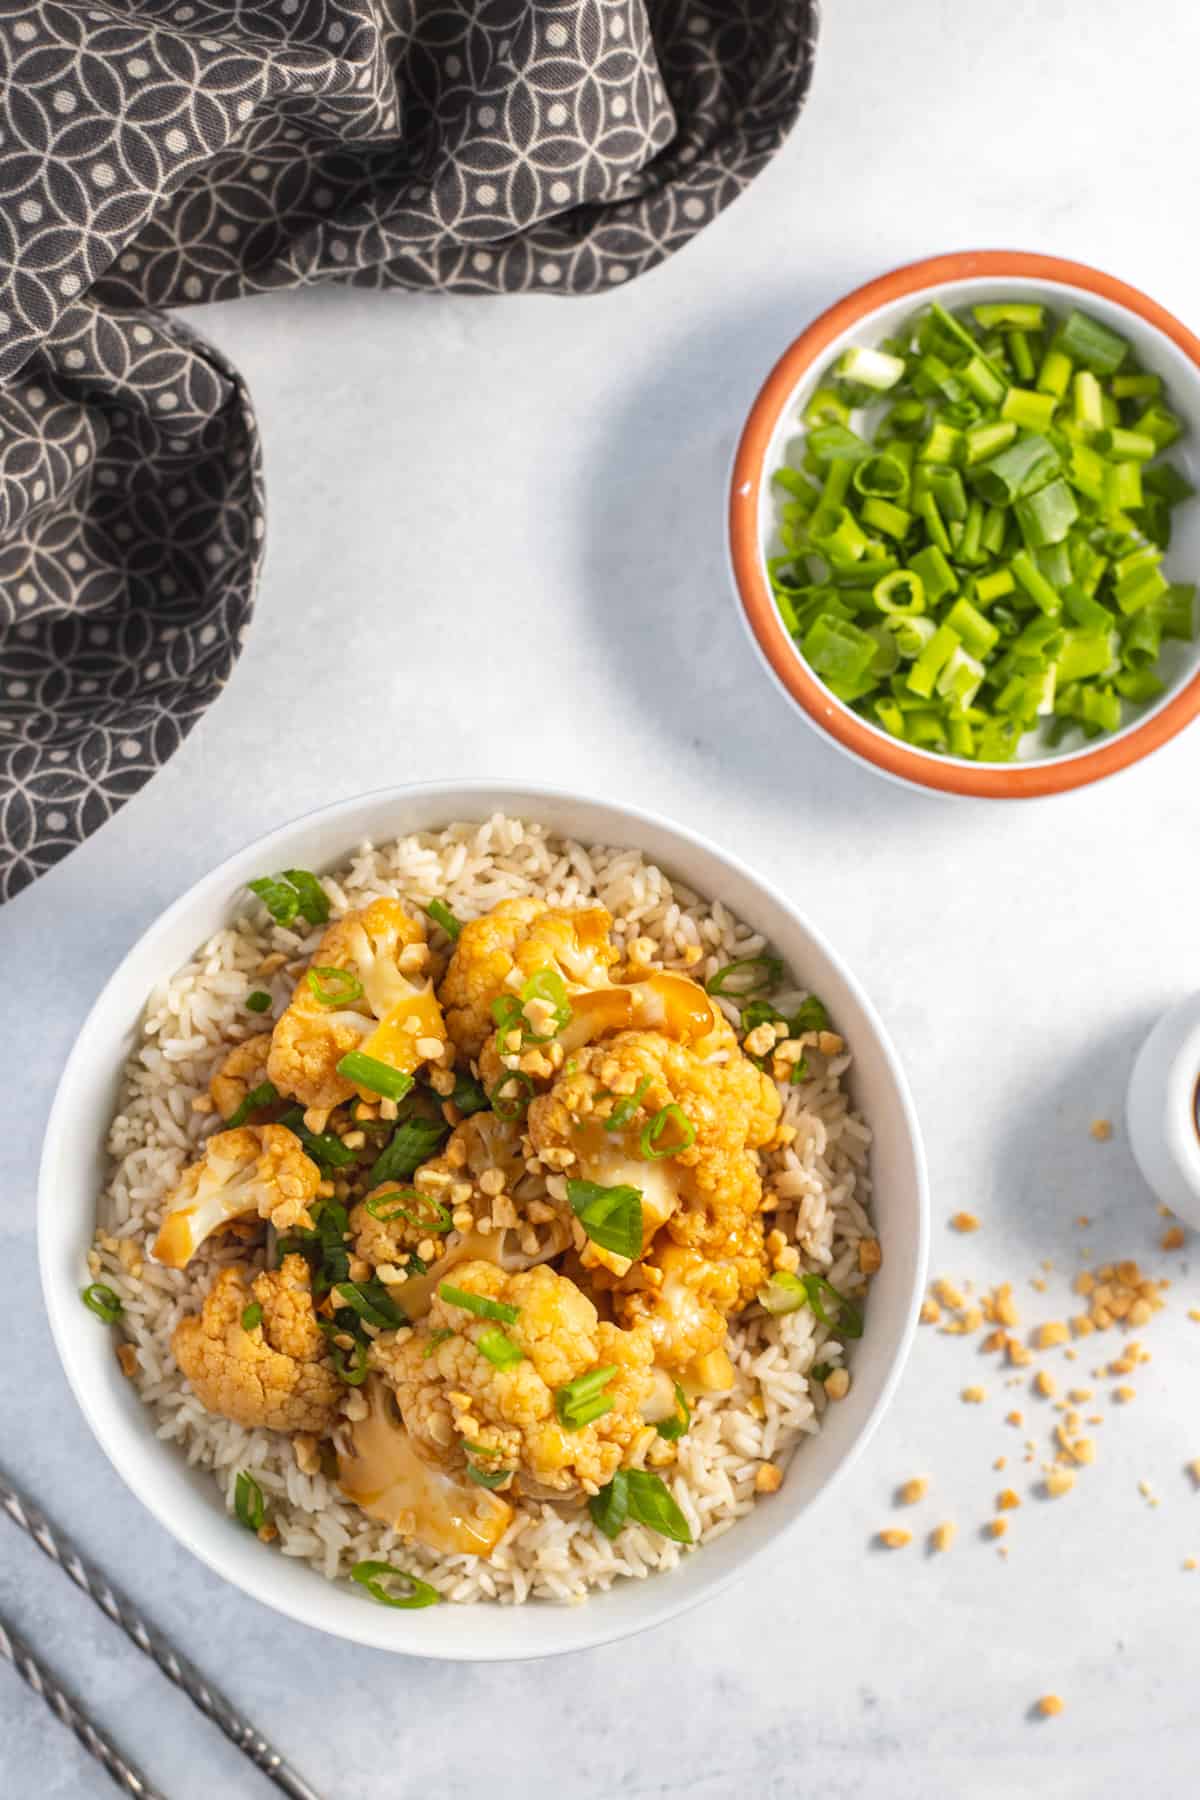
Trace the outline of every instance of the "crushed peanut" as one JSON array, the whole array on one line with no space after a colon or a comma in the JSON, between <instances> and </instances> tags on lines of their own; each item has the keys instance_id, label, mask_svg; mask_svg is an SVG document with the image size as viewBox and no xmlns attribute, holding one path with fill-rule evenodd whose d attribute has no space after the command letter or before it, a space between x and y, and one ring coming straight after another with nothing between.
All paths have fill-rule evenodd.
<instances>
[{"instance_id":1,"label":"crushed peanut","mask_svg":"<svg viewBox=\"0 0 1200 1800\"><path fill-rule=\"evenodd\" d=\"M902 1484L898 1491L897 1500L899 1504L910 1505L917 1503L926 1495L929 1485L928 1477L914 1477Z\"/></svg>"},{"instance_id":2,"label":"crushed peanut","mask_svg":"<svg viewBox=\"0 0 1200 1800\"><path fill-rule=\"evenodd\" d=\"M904 1547L911 1543L911 1535L909 1531L894 1527L880 1530L877 1534L877 1541L883 1546L889 1549L896 1549Z\"/></svg>"},{"instance_id":3,"label":"crushed peanut","mask_svg":"<svg viewBox=\"0 0 1200 1800\"><path fill-rule=\"evenodd\" d=\"M965 1211L958 1211L949 1221L952 1228L957 1231L964 1234L972 1233L980 1229L981 1221L974 1215Z\"/></svg>"},{"instance_id":4,"label":"crushed peanut","mask_svg":"<svg viewBox=\"0 0 1200 1800\"><path fill-rule=\"evenodd\" d=\"M1048 1371L1041 1370L1034 1376L1034 1387L1037 1393L1043 1397L1053 1397L1057 1392L1057 1387L1053 1377Z\"/></svg>"},{"instance_id":5,"label":"crushed peanut","mask_svg":"<svg viewBox=\"0 0 1200 1800\"><path fill-rule=\"evenodd\" d=\"M783 1471L775 1464L768 1461L760 1464L756 1472L754 1485L757 1492L764 1494L770 1494L778 1491L783 1481Z\"/></svg>"},{"instance_id":6,"label":"crushed peanut","mask_svg":"<svg viewBox=\"0 0 1200 1800\"><path fill-rule=\"evenodd\" d=\"M860 1272L865 1275L875 1274L882 1265L882 1250L878 1240L871 1238L863 1238L858 1244L858 1259Z\"/></svg>"},{"instance_id":7,"label":"crushed peanut","mask_svg":"<svg viewBox=\"0 0 1200 1800\"><path fill-rule=\"evenodd\" d=\"M923 1302L920 1312L920 1322L926 1324L936 1324L942 1316L941 1309L937 1302L932 1298L928 1298Z\"/></svg>"},{"instance_id":8,"label":"crushed peanut","mask_svg":"<svg viewBox=\"0 0 1200 1800\"><path fill-rule=\"evenodd\" d=\"M1044 1717L1052 1717L1060 1715L1064 1711L1065 1703L1061 1697L1054 1693L1049 1693L1040 1697L1037 1703L1037 1709L1039 1714Z\"/></svg>"},{"instance_id":9,"label":"crushed peanut","mask_svg":"<svg viewBox=\"0 0 1200 1800\"><path fill-rule=\"evenodd\" d=\"M1056 1466L1048 1469L1045 1474L1044 1485L1048 1497L1060 1497L1071 1491L1075 1483L1075 1475L1068 1470Z\"/></svg>"},{"instance_id":10,"label":"crushed peanut","mask_svg":"<svg viewBox=\"0 0 1200 1800\"><path fill-rule=\"evenodd\" d=\"M1059 1321L1052 1321L1042 1324L1037 1330L1035 1343L1038 1349L1047 1349L1069 1342L1069 1331L1067 1325Z\"/></svg>"},{"instance_id":11,"label":"crushed peanut","mask_svg":"<svg viewBox=\"0 0 1200 1800\"><path fill-rule=\"evenodd\" d=\"M132 1380L137 1370L137 1353L134 1345L128 1342L122 1342L117 1346L116 1353L117 1359L124 1375Z\"/></svg>"},{"instance_id":12,"label":"crushed peanut","mask_svg":"<svg viewBox=\"0 0 1200 1800\"><path fill-rule=\"evenodd\" d=\"M824 1382L824 1390L828 1398L833 1401L839 1401L845 1398L850 1388L850 1377L848 1371L843 1368L835 1368L826 1378Z\"/></svg>"},{"instance_id":13,"label":"crushed peanut","mask_svg":"<svg viewBox=\"0 0 1200 1800\"><path fill-rule=\"evenodd\" d=\"M1005 1511L1017 1509L1021 1504L1020 1498L1012 1488L1006 1488L998 1494L996 1503L998 1511Z\"/></svg>"},{"instance_id":14,"label":"crushed peanut","mask_svg":"<svg viewBox=\"0 0 1200 1800\"><path fill-rule=\"evenodd\" d=\"M1161 1240L1161 1248L1165 1251L1174 1251L1183 1247L1186 1240L1186 1235L1182 1227L1175 1225L1168 1229L1164 1234Z\"/></svg>"},{"instance_id":15,"label":"crushed peanut","mask_svg":"<svg viewBox=\"0 0 1200 1800\"><path fill-rule=\"evenodd\" d=\"M979 1386L968 1386L962 1390L960 1398L964 1403L975 1404L982 1403L986 1398L986 1390Z\"/></svg>"},{"instance_id":16,"label":"crushed peanut","mask_svg":"<svg viewBox=\"0 0 1200 1800\"><path fill-rule=\"evenodd\" d=\"M1111 1121L1106 1118L1095 1118L1090 1127L1091 1136L1098 1142L1105 1142L1111 1140L1113 1133L1113 1127Z\"/></svg>"},{"instance_id":17,"label":"crushed peanut","mask_svg":"<svg viewBox=\"0 0 1200 1800\"><path fill-rule=\"evenodd\" d=\"M938 1525L930 1535L930 1546L932 1550L939 1552L948 1551L954 1541L957 1531L957 1525L951 1521L947 1521Z\"/></svg>"}]
</instances>

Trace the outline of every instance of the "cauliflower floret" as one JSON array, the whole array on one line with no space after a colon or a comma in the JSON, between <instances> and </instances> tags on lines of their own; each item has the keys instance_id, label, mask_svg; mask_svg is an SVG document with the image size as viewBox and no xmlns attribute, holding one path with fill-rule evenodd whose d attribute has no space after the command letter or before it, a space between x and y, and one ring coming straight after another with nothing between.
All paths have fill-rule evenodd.
<instances>
[{"instance_id":1,"label":"cauliflower floret","mask_svg":"<svg viewBox=\"0 0 1200 1800\"><path fill-rule=\"evenodd\" d=\"M204 1407L248 1429L263 1426L276 1430L326 1435L337 1420L342 1390L313 1310L309 1270L304 1258L290 1254L279 1269L262 1272L249 1284L242 1269L228 1266L219 1272L198 1314L181 1320L171 1342L177 1363ZM247 1329L242 1322L243 1312L253 1300L263 1309L260 1322Z\"/></svg>"},{"instance_id":2,"label":"cauliflower floret","mask_svg":"<svg viewBox=\"0 0 1200 1800\"><path fill-rule=\"evenodd\" d=\"M523 1484L561 1496L598 1491L632 1455L647 1428L640 1409L654 1388L652 1339L644 1325L629 1331L599 1320L595 1306L575 1284L543 1265L511 1276L490 1263L475 1260L455 1268L451 1285L517 1309L516 1320L499 1325L435 1294L427 1322L402 1341L387 1333L374 1340L370 1361L394 1387L407 1430L424 1453L448 1468L461 1470L468 1461L488 1474L512 1470ZM609 1367L614 1371L602 1391L614 1404L605 1415L573 1431L556 1414L555 1394L578 1376ZM521 1360L499 1369L476 1347L484 1333L501 1331L522 1353Z\"/></svg>"},{"instance_id":3,"label":"cauliflower floret","mask_svg":"<svg viewBox=\"0 0 1200 1800\"><path fill-rule=\"evenodd\" d=\"M328 1111L357 1093L371 1100L376 1094L338 1073L337 1064L349 1051L358 1051L409 1076L426 1061L441 1058L447 1034L431 982L419 979L429 960L423 927L393 899L381 898L331 924L320 940L310 966L296 986L289 1006L274 1027L266 1071L280 1092L296 1097L304 1106Z\"/></svg>"},{"instance_id":4,"label":"cauliflower floret","mask_svg":"<svg viewBox=\"0 0 1200 1800\"><path fill-rule=\"evenodd\" d=\"M628 1278L633 1291L620 1287L613 1295L614 1311L629 1325L647 1324L659 1364L709 1392L732 1386L732 1367L724 1349L728 1316L743 1302L738 1264L728 1261L708 1261L689 1248L669 1243L660 1247Z\"/></svg>"},{"instance_id":5,"label":"cauliflower floret","mask_svg":"<svg viewBox=\"0 0 1200 1800\"><path fill-rule=\"evenodd\" d=\"M599 905L579 909L551 908L539 899L529 897L501 902L486 915L464 925L440 988L449 1036L463 1055L475 1059L495 1029L490 1004L504 993L516 993L532 975L546 969L556 969L569 987L586 988L602 984L619 953L609 940L612 916Z\"/></svg>"},{"instance_id":6,"label":"cauliflower floret","mask_svg":"<svg viewBox=\"0 0 1200 1800\"><path fill-rule=\"evenodd\" d=\"M309 1204L316 1196L321 1179L317 1165L305 1155L295 1134L280 1126L270 1124L261 1126L243 1126L212 1135L200 1159L187 1167L172 1194L152 1252L155 1260L175 1269L184 1267L203 1241L213 1232L235 1220L249 1216L268 1220L280 1232L297 1225L312 1227Z\"/></svg>"},{"instance_id":7,"label":"cauliflower floret","mask_svg":"<svg viewBox=\"0 0 1200 1800\"><path fill-rule=\"evenodd\" d=\"M267 1062L272 1039L270 1031L251 1036L234 1047L211 1078L209 1092L217 1111L226 1121L233 1116L251 1091L260 1087L268 1080Z\"/></svg>"},{"instance_id":8,"label":"cauliflower floret","mask_svg":"<svg viewBox=\"0 0 1200 1800\"><path fill-rule=\"evenodd\" d=\"M565 1168L568 1175L608 1186L630 1184L643 1194L643 1253L661 1226L679 1244L696 1248L706 1259L732 1263L737 1271L736 1305L746 1303L763 1281L760 1172L753 1151L771 1138L781 1110L777 1086L743 1055L730 1028L713 1031L727 1060L705 1062L687 1045L657 1032L624 1032L578 1051L572 1071L531 1104L526 1122L531 1143L540 1156ZM655 1114L671 1103L679 1107L696 1136L675 1155L647 1161L640 1154L642 1132ZM638 1107L618 1130L606 1130L618 1101L637 1097ZM591 1246L588 1255L622 1275L628 1266ZM678 1125L668 1120L656 1144L665 1150Z\"/></svg>"}]
</instances>

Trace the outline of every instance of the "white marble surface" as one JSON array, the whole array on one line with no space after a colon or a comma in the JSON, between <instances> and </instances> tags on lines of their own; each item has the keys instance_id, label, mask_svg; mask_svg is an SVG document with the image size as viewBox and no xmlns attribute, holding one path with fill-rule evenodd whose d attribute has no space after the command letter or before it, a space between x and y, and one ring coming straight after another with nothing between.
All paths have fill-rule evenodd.
<instances>
[{"instance_id":1,"label":"white marble surface","mask_svg":"<svg viewBox=\"0 0 1200 1800\"><path fill-rule=\"evenodd\" d=\"M1200 1273L1154 1252L1161 1226L1122 1141L1092 1143L1090 1118L1117 1112L1132 1052L1157 1009L1199 980L1196 732L1109 786L1027 808L954 804L895 790L826 749L764 683L734 616L721 561L722 478L741 411L779 348L822 304L889 265L950 246L1017 245L1074 255L1125 275L1194 323L1200 315L1200 245L1194 228L1200 14L1186 1L1058 0L846 0L829 8L811 104L792 142L750 194L670 267L598 302L456 301L324 292L211 308L197 321L245 371L263 419L270 498L271 551L257 618L229 690L164 773L105 830L0 916L11 1075L0 1147L5 1308L1 1457L331 1796L782 1796L808 1789L858 1799L1194 1792L1200 1729L1194 1697L1200 1579L1180 1566L1200 1545L1200 1502L1181 1466L1200 1450L1194 1403ZM1085 1212L1097 1253L1140 1255L1177 1278L1134 1403L1095 1431L1102 1457L1072 1496L1016 1514L1007 1564L977 1536L1001 1480L990 1465L1003 1449L1024 1493L1019 1434L1002 1426L1012 1395L961 1344L923 1332L894 1410L840 1498L736 1592L645 1639L552 1665L478 1668L402 1662L317 1637L220 1585L143 1514L92 1442L57 1369L36 1290L32 1201L41 1126L71 1034L118 957L162 906L220 857L284 817L373 784L484 772L553 780L644 801L704 828L790 889L866 980L907 1059L927 1135L934 1188L936 1271L1026 1283L1044 1256L1071 1268ZM266 1794L266 1786L19 1537L0 1522L0 1610L27 1633L173 1800ZM56 1800L110 1793L106 1779L0 1668L0 1792ZM956 1517L962 1535L949 1557L870 1552L896 1482L921 1471L936 1483L918 1526ZM1032 1723L1029 1703L1050 1688L1069 1701L1059 1721ZM945 1222L962 1205L983 1217L980 1236L956 1240ZM986 1379L989 1404L965 1409L958 1388ZM1163 1498L1155 1511L1137 1491L1145 1476Z\"/></svg>"}]
</instances>

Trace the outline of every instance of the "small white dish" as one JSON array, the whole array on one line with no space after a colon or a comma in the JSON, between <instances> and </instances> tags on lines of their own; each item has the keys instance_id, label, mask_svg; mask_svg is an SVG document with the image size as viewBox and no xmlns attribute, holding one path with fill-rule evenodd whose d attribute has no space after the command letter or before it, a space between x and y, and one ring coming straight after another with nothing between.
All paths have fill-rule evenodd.
<instances>
[{"instance_id":1,"label":"small white dish","mask_svg":"<svg viewBox=\"0 0 1200 1800\"><path fill-rule=\"evenodd\" d=\"M1200 1230L1200 993L1195 993L1168 1011L1150 1032L1136 1060L1127 1092L1126 1118L1131 1147L1148 1185L1179 1219Z\"/></svg>"},{"instance_id":2,"label":"small white dish","mask_svg":"<svg viewBox=\"0 0 1200 1800\"><path fill-rule=\"evenodd\" d=\"M603 1644L669 1619L733 1582L755 1556L782 1550L782 1539L862 1452L895 1390L910 1346L925 1279L929 1212L924 1155L908 1086L895 1051L864 990L820 934L777 891L708 841L649 813L553 790L482 782L399 788L350 799L283 826L229 859L172 905L131 950L95 1002L66 1065L47 1129L39 1183L38 1232L43 1290L56 1345L78 1402L106 1454L138 1499L186 1548L243 1591L301 1622L365 1645L441 1659L483 1661L530 1658ZM669 1574L623 1581L579 1606L443 1605L412 1613L381 1608L348 1583L330 1584L308 1566L266 1549L226 1514L213 1479L155 1437L153 1418L120 1372L105 1334L80 1302L98 1197L106 1178L105 1145L124 1066L150 991L236 914L249 878L280 867L332 868L362 844L501 812L531 818L586 843L637 847L701 894L713 896L764 933L798 976L822 996L854 1055L851 1092L874 1134L875 1217L885 1257L872 1285L865 1335L855 1349L851 1393L829 1412L821 1433L800 1448L781 1491ZM798 1560L780 1569L780 1580L800 1573Z\"/></svg>"}]
</instances>

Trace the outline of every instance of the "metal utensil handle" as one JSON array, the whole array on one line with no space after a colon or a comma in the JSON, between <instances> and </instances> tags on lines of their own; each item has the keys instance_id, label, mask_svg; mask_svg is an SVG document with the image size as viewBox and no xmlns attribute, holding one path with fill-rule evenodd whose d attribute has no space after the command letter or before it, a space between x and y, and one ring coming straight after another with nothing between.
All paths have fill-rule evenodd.
<instances>
[{"instance_id":1,"label":"metal utensil handle","mask_svg":"<svg viewBox=\"0 0 1200 1800\"><path fill-rule=\"evenodd\" d=\"M123 1756L40 1662L26 1643L0 1619L0 1655L6 1658L35 1694L39 1696L59 1721L70 1729L82 1745L106 1770L118 1787L135 1800L167 1800Z\"/></svg>"},{"instance_id":2,"label":"metal utensil handle","mask_svg":"<svg viewBox=\"0 0 1200 1800\"><path fill-rule=\"evenodd\" d=\"M165 1638L145 1621L124 1595L112 1587L100 1571L81 1556L67 1536L53 1529L43 1514L26 1501L4 1476L0 1474L0 1505L6 1513L109 1619L213 1722L290 1800L322 1800L321 1796L295 1771L272 1745L187 1659L177 1653Z\"/></svg>"}]
</instances>

